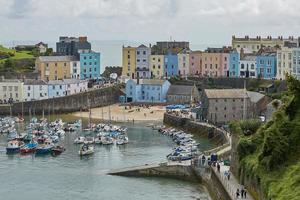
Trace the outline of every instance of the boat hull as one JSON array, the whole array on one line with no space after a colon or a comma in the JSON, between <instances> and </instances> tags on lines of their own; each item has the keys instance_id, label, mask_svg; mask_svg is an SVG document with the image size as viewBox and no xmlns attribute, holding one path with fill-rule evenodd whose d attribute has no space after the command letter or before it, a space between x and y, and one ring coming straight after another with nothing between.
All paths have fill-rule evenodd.
<instances>
[{"instance_id":1,"label":"boat hull","mask_svg":"<svg viewBox=\"0 0 300 200\"><path fill-rule=\"evenodd\" d=\"M16 148L6 148L6 152L9 153L19 153L20 151L20 147Z\"/></svg>"}]
</instances>

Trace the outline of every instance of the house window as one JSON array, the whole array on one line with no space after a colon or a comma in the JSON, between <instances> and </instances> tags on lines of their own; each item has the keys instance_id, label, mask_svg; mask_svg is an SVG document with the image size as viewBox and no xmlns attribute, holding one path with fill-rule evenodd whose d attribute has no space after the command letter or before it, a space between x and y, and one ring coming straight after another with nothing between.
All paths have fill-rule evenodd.
<instances>
[{"instance_id":1,"label":"house window","mask_svg":"<svg viewBox=\"0 0 300 200\"><path fill-rule=\"evenodd\" d=\"M30 90L30 86L28 86L28 90Z\"/></svg>"},{"instance_id":2,"label":"house window","mask_svg":"<svg viewBox=\"0 0 300 200\"><path fill-rule=\"evenodd\" d=\"M146 55L146 51L143 51L143 55Z\"/></svg>"},{"instance_id":3,"label":"house window","mask_svg":"<svg viewBox=\"0 0 300 200\"><path fill-rule=\"evenodd\" d=\"M224 118L226 118L227 117L225 113Z\"/></svg>"},{"instance_id":4,"label":"house window","mask_svg":"<svg viewBox=\"0 0 300 200\"><path fill-rule=\"evenodd\" d=\"M62 89L62 85L58 86L61 88L59 89Z\"/></svg>"},{"instance_id":5,"label":"house window","mask_svg":"<svg viewBox=\"0 0 300 200\"><path fill-rule=\"evenodd\" d=\"M86 60L86 56L84 56L84 60Z\"/></svg>"},{"instance_id":6,"label":"house window","mask_svg":"<svg viewBox=\"0 0 300 200\"><path fill-rule=\"evenodd\" d=\"M65 64L64 62L64 66L67 66L66 62Z\"/></svg>"},{"instance_id":7,"label":"house window","mask_svg":"<svg viewBox=\"0 0 300 200\"><path fill-rule=\"evenodd\" d=\"M55 85L54 86L53 84L52 89L55 89Z\"/></svg>"},{"instance_id":8,"label":"house window","mask_svg":"<svg viewBox=\"0 0 300 200\"><path fill-rule=\"evenodd\" d=\"M137 55L141 54L139 53L141 52L137 51Z\"/></svg>"},{"instance_id":9,"label":"house window","mask_svg":"<svg viewBox=\"0 0 300 200\"><path fill-rule=\"evenodd\" d=\"M30 93L28 93L27 96L30 97Z\"/></svg>"},{"instance_id":10,"label":"house window","mask_svg":"<svg viewBox=\"0 0 300 200\"><path fill-rule=\"evenodd\" d=\"M216 106L215 108L216 112L218 109Z\"/></svg>"}]
</instances>

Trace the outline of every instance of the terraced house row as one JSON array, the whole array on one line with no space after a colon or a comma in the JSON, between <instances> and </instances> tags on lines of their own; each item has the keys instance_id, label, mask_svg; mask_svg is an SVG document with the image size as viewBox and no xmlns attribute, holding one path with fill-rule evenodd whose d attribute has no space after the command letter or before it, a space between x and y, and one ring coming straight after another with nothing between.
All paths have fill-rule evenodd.
<instances>
[{"instance_id":1,"label":"terraced house row","mask_svg":"<svg viewBox=\"0 0 300 200\"><path fill-rule=\"evenodd\" d=\"M286 38L281 37L275 38L269 36L265 38L258 36L254 38L247 36L240 38L232 36L232 46L217 48L208 48L203 51L189 49L189 42L180 42L174 41L158 42L152 46L141 45L137 47L123 47L122 54L122 66L123 68L122 75L132 79L139 78L165 78L175 76L225 77L257 78L270 79L285 79L285 74L287 73L300 78L300 57L299 38L290 37Z\"/></svg>"},{"instance_id":2,"label":"terraced house row","mask_svg":"<svg viewBox=\"0 0 300 200\"><path fill-rule=\"evenodd\" d=\"M76 94L88 91L88 80L69 79L57 80L46 81L42 80L35 80L26 79L28 80L6 79L1 78L0 83L0 103L5 103L40 100L59 97Z\"/></svg>"},{"instance_id":3,"label":"terraced house row","mask_svg":"<svg viewBox=\"0 0 300 200\"><path fill-rule=\"evenodd\" d=\"M88 42L86 37L81 37L77 38L73 37L60 37L59 42L57 42L55 55L51 56L41 56L36 59L35 66L36 70L40 73L40 79L48 81L51 80L74 79L79 79L83 80L90 79L95 79L100 77L100 53L91 50L91 44Z\"/></svg>"}]
</instances>

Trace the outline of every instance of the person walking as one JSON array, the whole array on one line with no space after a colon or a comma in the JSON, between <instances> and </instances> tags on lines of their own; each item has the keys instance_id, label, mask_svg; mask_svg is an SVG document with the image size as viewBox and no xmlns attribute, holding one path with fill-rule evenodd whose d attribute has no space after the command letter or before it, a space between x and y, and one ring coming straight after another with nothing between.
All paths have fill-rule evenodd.
<instances>
[{"instance_id":1,"label":"person walking","mask_svg":"<svg viewBox=\"0 0 300 200\"><path fill-rule=\"evenodd\" d=\"M244 196L244 188L242 186L241 193L241 198L245 197Z\"/></svg>"},{"instance_id":2,"label":"person walking","mask_svg":"<svg viewBox=\"0 0 300 200\"><path fill-rule=\"evenodd\" d=\"M247 199L247 191L245 187L244 190L244 198Z\"/></svg>"},{"instance_id":3,"label":"person walking","mask_svg":"<svg viewBox=\"0 0 300 200\"><path fill-rule=\"evenodd\" d=\"M237 200L238 199L240 194L239 188L238 190L237 188L236 195Z\"/></svg>"},{"instance_id":4,"label":"person walking","mask_svg":"<svg viewBox=\"0 0 300 200\"><path fill-rule=\"evenodd\" d=\"M218 161L217 166L217 170L220 174L220 165Z\"/></svg>"},{"instance_id":5,"label":"person walking","mask_svg":"<svg viewBox=\"0 0 300 200\"><path fill-rule=\"evenodd\" d=\"M230 171L228 171L228 175L227 176L228 180L230 180Z\"/></svg>"}]
</instances>

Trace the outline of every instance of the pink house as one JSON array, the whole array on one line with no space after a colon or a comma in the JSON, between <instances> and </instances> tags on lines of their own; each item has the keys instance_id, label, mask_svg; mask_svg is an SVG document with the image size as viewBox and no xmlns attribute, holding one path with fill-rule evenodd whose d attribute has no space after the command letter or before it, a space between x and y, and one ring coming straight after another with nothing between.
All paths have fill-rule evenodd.
<instances>
[{"instance_id":1,"label":"pink house","mask_svg":"<svg viewBox=\"0 0 300 200\"><path fill-rule=\"evenodd\" d=\"M189 60L189 71L190 75L201 75L201 58L202 52L200 51L193 51L190 53Z\"/></svg>"},{"instance_id":2,"label":"pink house","mask_svg":"<svg viewBox=\"0 0 300 200\"><path fill-rule=\"evenodd\" d=\"M201 55L201 65L200 70L201 68L201 73L203 76L214 77L222 77L227 76L227 74L229 70L229 53L227 49L228 48L222 47L224 48L209 48L204 52Z\"/></svg>"}]
</instances>

